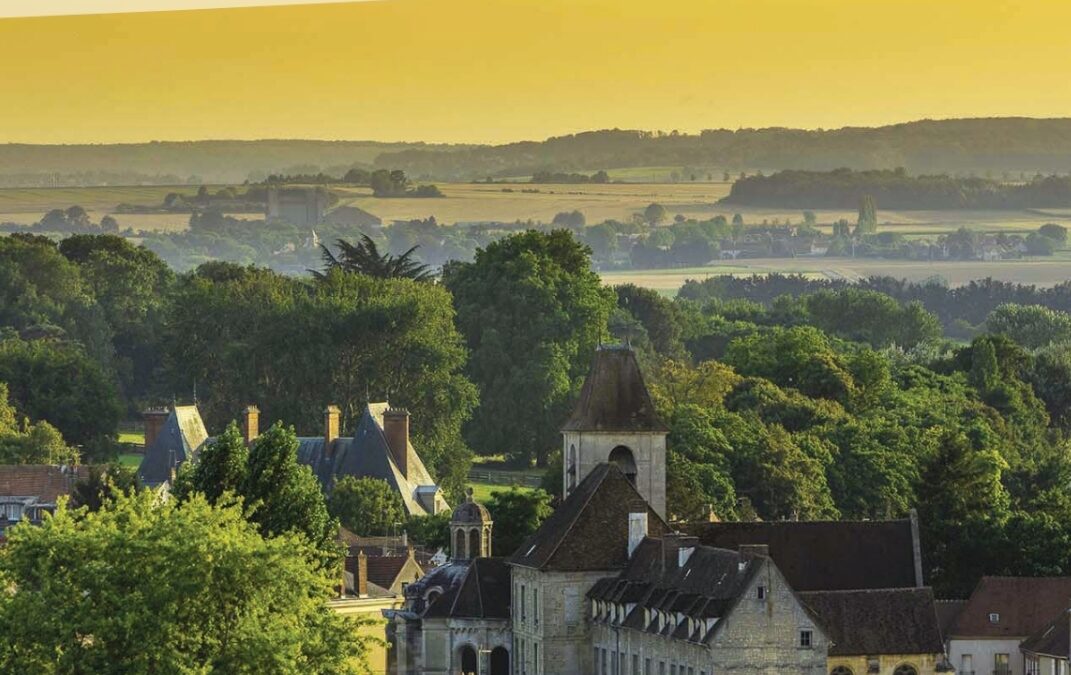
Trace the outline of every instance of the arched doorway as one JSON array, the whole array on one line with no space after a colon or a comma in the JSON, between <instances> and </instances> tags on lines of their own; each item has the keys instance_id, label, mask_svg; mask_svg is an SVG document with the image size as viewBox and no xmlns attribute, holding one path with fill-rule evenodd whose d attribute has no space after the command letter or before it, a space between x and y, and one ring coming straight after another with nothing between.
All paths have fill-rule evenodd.
<instances>
[{"instance_id":1,"label":"arched doorway","mask_svg":"<svg viewBox=\"0 0 1071 675\"><path fill-rule=\"evenodd\" d=\"M478 663L476 650L472 647L468 645L464 645L459 649L460 671L461 675L476 675L478 670Z\"/></svg>"},{"instance_id":2,"label":"arched doorway","mask_svg":"<svg viewBox=\"0 0 1071 675\"><path fill-rule=\"evenodd\" d=\"M504 647L499 646L493 649L490 654L490 675L509 675L510 669L510 658L508 650Z\"/></svg>"},{"instance_id":3,"label":"arched doorway","mask_svg":"<svg viewBox=\"0 0 1071 675\"><path fill-rule=\"evenodd\" d=\"M624 475L635 485L637 474L637 470L633 452L626 446L621 445L614 448L609 455L609 461L617 465Z\"/></svg>"}]
</instances>

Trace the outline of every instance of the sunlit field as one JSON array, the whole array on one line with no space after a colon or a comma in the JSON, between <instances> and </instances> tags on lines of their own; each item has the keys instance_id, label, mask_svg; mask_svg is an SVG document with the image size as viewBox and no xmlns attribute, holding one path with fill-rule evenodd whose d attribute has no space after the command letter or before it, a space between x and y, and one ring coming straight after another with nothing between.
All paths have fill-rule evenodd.
<instances>
[{"instance_id":1,"label":"sunlit field","mask_svg":"<svg viewBox=\"0 0 1071 675\"><path fill-rule=\"evenodd\" d=\"M751 259L720 263L716 266L668 270L639 270L604 272L600 274L604 283L612 285L630 283L649 288L671 297L688 279L701 280L711 276L730 274L738 276L761 275L779 272L804 275L813 278L856 280L876 275L886 275L918 282L938 275L954 287L974 280L990 277L998 280L1043 286L1051 286L1071 279L1071 259L1057 256L1050 260L1013 260L988 262L968 261L944 261L933 264L921 261L836 258L773 258Z\"/></svg>"}]
</instances>

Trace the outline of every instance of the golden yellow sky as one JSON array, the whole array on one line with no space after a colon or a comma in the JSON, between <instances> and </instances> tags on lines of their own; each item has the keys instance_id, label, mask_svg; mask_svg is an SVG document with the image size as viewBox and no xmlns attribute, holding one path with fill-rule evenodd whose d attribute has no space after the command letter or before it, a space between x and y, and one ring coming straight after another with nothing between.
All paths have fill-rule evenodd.
<instances>
[{"instance_id":1,"label":"golden yellow sky","mask_svg":"<svg viewBox=\"0 0 1071 675\"><path fill-rule=\"evenodd\" d=\"M695 131L708 127L873 125L921 118L1004 115L1071 116L1071 39L1071 2L1062 0L532 0L387 0L366 3L0 20L0 142L108 142L171 139L280 137L499 142L608 127Z\"/></svg>"}]
</instances>

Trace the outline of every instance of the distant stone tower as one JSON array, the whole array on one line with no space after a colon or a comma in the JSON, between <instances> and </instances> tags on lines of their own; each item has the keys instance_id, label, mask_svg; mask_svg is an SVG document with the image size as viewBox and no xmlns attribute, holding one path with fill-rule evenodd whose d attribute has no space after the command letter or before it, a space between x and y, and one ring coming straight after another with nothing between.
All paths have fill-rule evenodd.
<instances>
[{"instance_id":1,"label":"distant stone tower","mask_svg":"<svg viewBox=\"0 0 1071 675\"><path fill-rule=\"evenodd\" d=\"M493 522L487 509L473 500L472 491L470 487L465 501L453 511L450 527L451 539L451 559L455 561L468 561L478 557L491 557L491 546Z\"/></svg>"},{"instance_id":2,"label":"distant stone tower","mask_svg":"<svg viewBox=\"0 0 1071 675\"><path fill-rule=\"evenodd\" d=\"M660 516L666 517L666 438L668 430L658 419L633 351L629 347L602 346L598 349L574 411L563 427L563 493L566 497L597 464L611 462L617 465Z\"/></svg>"}]
</instances>

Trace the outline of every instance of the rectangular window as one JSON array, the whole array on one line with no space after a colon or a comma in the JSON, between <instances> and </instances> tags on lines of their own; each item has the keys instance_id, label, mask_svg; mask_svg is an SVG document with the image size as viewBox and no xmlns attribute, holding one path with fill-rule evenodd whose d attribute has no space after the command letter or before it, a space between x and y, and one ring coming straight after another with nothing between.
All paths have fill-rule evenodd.
<instances>
[{"instance_id":1,"label":"rectangular window","mask_svg":"<svg viewBox=\"0 0 1071 675\"><path fill-rule=\"evenodd\" d=\"M627 663L626 658L626 654L623 652L619 652L619 673L622 675L626 675Z\"/></svg>"},{"instance_id":2,"label":"rectangular window","mask_svg":"<svg viewBox=\"0 0 1071 675\"><path fill-rule=\"evenodd\" d=\"M671 664L670 667L670 675L677 675L677 668L676 664Z\"/></svg>"},{"instance_id":3,"label":"rectangular window","mask_svg":"<svg viewBox=\"0 0 1071 675\"><path fill-rule=\"evenodd\" d=\"M575 626L579 624L580 618L580 602L577 588L567 588L562 590L563 596L563 603L564 621L566 626Z\"/></svg>"},{"instance_id":4,"label":"rectangular window","mask_svg":"<svg viewBox=\"0 0 1071 675\"><path fill-rule=\"evenodd\" d=\"M812 631L808 630L801 630L799 638L799 646L802 648L812 648Z\"/></svg>"},{"instance_id":5,"label":"rectangular window","mask_svg":"<svg viewBox=\"0 0 1071 675\"><path fill-rule=\"evenodd\" d=\"M520 643L520 655L521 675L526 675L527 671L527 664L525 651L525 641L522 639Z\"/></svg>"},{"instance_id":6,"label":"rectangular window","mask_svg":"<svg viewBox=\"0 0 1071 675\"><path fill-rule=\"evenodd\" d=\"M533 643L533 672L537 675L540 673L540 654L539 643Z\"/></svg>"},{"instance_id":7,"label":"rectangular window","mask_svg":"<svg viewBox=\"0 0 1071 675\"><path fill-rule=\"evenodd\" d=\"M766 597L766 590L765 586L760 585L756 587L756 596L758 600L764 600Z\"/></svg>"},{"instance_id":8,"label":"rectangular window","mask_svg":"<svg viewBox=\"0 0 1071 675\"><path fill-rule=\"evenodd\" d=\"M533 588L533 620L535 625L538 626L540 618L539 591L538 587Z\"/></svg>"},{"instance_id":9,"label":"rectangular window","mask_svg":"<svg viewBox=\"0 0 1071 675\"><path fill-rule=\"evenodd\" d=\"M695 675L694 668L692 667L688 667L688 675Z\"/></svg>"},{"instance_id":10,"label":"rectangular window","mask_svg":"<svg viewBox=\"0 0 1071 675\"><path fill-rule=\"evenodd\" d=\"M595 671L596 675L603 675L600 669L599 656L599 648L594 646L593 655L593 667Z\"/></svg>"},{"instance_id":11,"label":"rectangular window","mask_svg":"<svg viewBox=\"0 0 1071 675\"><path fill-rule=\"evenodd\" d=\"M658 675L666 675L666 664L663 660L659 662L658 671Z\"/></svg>"},{"instance_id":12,"label":"rectangular window","mask_svg":"<svg viewBox=\"0 0 1071 675\"><path fill-rule=\"evenodd\" d=\"M1010 658L1008 653L998 653L994 655L994 675L1010 675Z\"/></svg>"},{"instance_id":13,"label":"rectangular window","mask_svg":"<svg viewBox=\"0 0 1071 675\"><path fill-rule=\"evenodd\" d=\"M608 657L606 649L601 649L601 670L604 675L608 675Z\"/></svg>"},{"instance_id":14,"label":"rectangular window","mask_svg":"<svg viewBox=\"0 0 1071 675\"><path fill-rule=\"evenodd\" d=\"M526 588L522 583L520 590L521 623L527 622L526 594Z\"/></svg>"},{"instance_id":15,"label":"rectangular window","mask_svg":"<svg viewBox=\"0 0 1071 675\"><path fill-rule=\"evenodd\" d=\"M641 675L640 668L640 658L638 654L632 654L632 664L630 672L630 675Z\"/></svg>"},{"instance_id":16,"label":"rectangular window","mask_svg":"<svg viewBox=\"0 0 1071 675\"><path fill-rule=\"evenodd\" d=\"M652 658L646 658L645 661L644 671L644 675L654 675L652 668Z\"/></svg>"}]
</instances>

